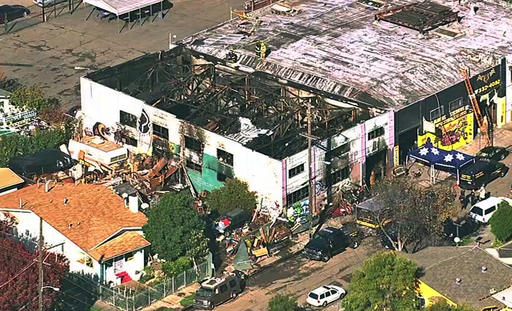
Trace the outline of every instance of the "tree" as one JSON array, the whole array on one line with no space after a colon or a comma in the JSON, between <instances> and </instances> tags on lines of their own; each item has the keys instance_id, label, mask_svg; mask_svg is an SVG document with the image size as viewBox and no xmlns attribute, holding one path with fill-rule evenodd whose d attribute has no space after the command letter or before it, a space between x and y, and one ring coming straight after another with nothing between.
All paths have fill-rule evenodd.
<instances>
[{"instance_id":1,"label":"tree","mask_svg":"<svg viewBox=\"0 0 512 311\"><path fill-rule=\"evenodd\" d=\"M46 149L55 148L64 143L67 143L71 136L72 130L66 126L63 126L45 130L37 130L33 136L27 136L15 134L3 136L0 139L0 167L5 167L12 158L38 152Z\"/></svg>"},{"instance_id":2,"label":"tree","mask_svg":"<svg viewBox=\"0 0 512 311\"><path fill-rule=\"evenodd\" d=\"M204 234L205 228L205 222L199 214L192 208L193 204L193 197L187 192L180 192L178 193L168 193L162 197L160 201L150 210L147 224L143 228L145 236L151 243L151 247L153 251L159 254L160 258L170 261L174 261L178 258L187 254L197 254L207 250L202 249L196 250L198 241L206 241L206 246L208 241Z\"/></svg>"},{"instance_id":3,"label":"tree","mask_svg":"<svg viewBox=\"0 0 512 311\"><path fill-rule=\"evenodd\" d=\"M491 227L490 230L495 236L499 240L503 242L508 241L512 236L512 207L507 201L503 201L498 205L498 209L494 213L489 220L489 223Z\"/></svg>"},{"instance_id":4,"label":"tree","mask_svg":"<svg viewBox=\"0 0 512 311\"><path fill-rule=\"evenodd\" d=\"M430 305L427 309L427 311L475 311L475 310L469 307L465 306L454 306L449 304L444 300L443 300Z\"/></svg>"},{"instance_id":5,"label":"tree","mask_svg":"<svg viewBox=\"0 0 512 311\"><path fill-rule=\"evenodd\" d=\"M401 310L414 310L417 303L417 299L415 289L415 285L418 268L416 263L405 258L392 251L389 251L376 254L367 259L360 270L355 271L348 289L348 294L343 301L344 311L361 311L380 310L384 311Z\"/></svg>"},{"instance_id":6,"label":"tree","mask_svg":"<svg viewBox=\"0 0 512 311\"><path fill-rule=\"evenodd\" d=\"M166 276L171 277L175 276L180 273L182 273L191 267L191 260L187 257L179 257L177 260L164 262L162 265L162 270L165 274Z\"/></svg>"},{"instance_id":7,"label":"tree","mask_svg":"<svg viewBox=\"0 0 512 311\"><path fill-rule=\"evenodd\" d=\"M455 216L460 208L456 199L456 194L452 187L440 184L426 188L419 186L406 178L396 178L391 180L387 180L375 186L372 190L372 194L381 208L379 212L375 213L377 223L383 223L387 220L391 221L388 225L380 227L383 233L393 246L395 250L402 251L406 245L411 245L415 248L426 240L435 244L442 238L443 232L443 223L447 218Z\"/></svg>"},{"instance_id":8,"label":"tree","mask_svg":"<svg viewBox=\"0 0 512 311\"><path fill-rule=\"evenodd\" d=\"M10 221L0 221L0 230L2 234L0 237L0 290L0 310L35 310L37 309L38 285L38 277L39 279L37 260L38 256L38 252L30 252L23 242L14 240L9 232L12 224ZM45 285L60 288L64 277L69 269L69 261L61 254L55 254L44 251L43 255L44 261L43 269ZM43 304L47 310L53 305L58 293L51 290L45 290L43 297Z\"/></svg>"},{"instance_id":9,"label":"tree","mask_svg":"<svg viewBox=\"0 0 512 311\"><path fill-rule=\"evenodd\" d=\"M15 89L12 93L10 99L11 104L17 107L27 109L34 109L38 111L48 108L54 107L57 103L57 99L46 99L44 92L40 87L36 86L22 86Z\"/></svg>"},{"instance_id":10,"label":"tree","mask_svg":"<svg viewBox=\"0 0 512 311\"><path fill-rule=\"evenodd\" d=\"M205 202L212 210L222 213L236 209L243 209L252 212L255 208L257 203L256 194L253 192L249 191L248 184L245 182L235 178L236 179L228 179L222 188L213 190L212 192L207 195Z\"/></svg>"},{"instance_id":11,"label":"tree","mask_svg":"<svg viewBox=\"0 0 512 311\"><path fill-rule=\"evenodd\" d=\"M297 300L294 298L290 296L286 295L277 295L270 299L268 306L268 311L295 311L298 307Z\"/></svg>"},{"instance_id":12,"label":"tree","mask_svg":"<svg viewBox=\"0 0 512 311\"><path fill-rule=\"evenodd\" d=\"M197 270L197 259L205 257L208 253L208 249L209 239L205 237L204 233L199 231L195 231L191 233L189 238L190 248L186 252L186 256L190 258L192 261L195 269Z\"/></svg>"}]
</instances>

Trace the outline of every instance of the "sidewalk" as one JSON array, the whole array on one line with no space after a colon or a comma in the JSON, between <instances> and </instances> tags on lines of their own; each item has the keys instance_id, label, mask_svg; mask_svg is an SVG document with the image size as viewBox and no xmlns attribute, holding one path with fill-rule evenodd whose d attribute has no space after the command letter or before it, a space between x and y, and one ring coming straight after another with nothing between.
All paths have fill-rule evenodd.
<instances>
[{"instance_id":1,"label":"sidewalk","mask_svg":"<svg viewBox=\"0 0 512 311\"><path fill-rule=\"evenodd\" d=\"M153 311L165 308L168 308L172 310L179 310L183 309L180 303L182 299L196 292L199 287L199 284L195 283L191 285L181 289L175 293L164 298L141 310L144 311Z\"/></svg>"},{"instance_id":2,"label":"sidewalk","mask_svg":"<svg viewBox=\"0 0 512 311\"><path fill-rule=\"evenodd\" d=\"M501 128L495 128L493 137L494 137L493 141L495 146L507 147L512 145L512 122L506 124ZM460 148L459 151L473 155L481 149L482 149L482 144L480 141L480 135L477 135L473 141L467 145Z\"/></svg>"}]
</instances>

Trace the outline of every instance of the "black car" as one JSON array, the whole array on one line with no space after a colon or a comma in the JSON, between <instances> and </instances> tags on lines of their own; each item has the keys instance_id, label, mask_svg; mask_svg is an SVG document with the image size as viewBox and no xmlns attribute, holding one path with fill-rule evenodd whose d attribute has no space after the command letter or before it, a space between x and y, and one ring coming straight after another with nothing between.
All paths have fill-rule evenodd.
<instances>
[{"instance_id":1,"label":"black car","mask_svg":"<svg viewBox=\"0 0 512 311\"><path fill-rule=\"evenodd\" d=\"M504 159L509 155L509 151L504 147L493 146L489 146L480 150L476 155L477 158L484 158L496 161L499 161Z\"/></svg>"},{"instance_id":2,"label":"black car","mask_svg":"<svg viewBox=\"0 0 512 311\"><path fill-rule=\"evenodd\" d=\"M361 243L362 239L364 238L364 234L356 223L351 222L349 223L345 223L341 228L342 231L349 240L349 247L356 249Z\"/></svg>"},{"instance_id":3,"label":"black car","mask_svg":"<svg viewBox=\"0 0 512 311\"><path fill-rule=\"evenodd\" d=\"M4 24L19 18L28 16L30 14L30 10L23 6L19 5L4 5L0 6L0 24Z\"/></svg>"},{"instance_id":4,"label":"black car","mask_svg":"<svg viewBox=\"0 0 512 311\"><path fill-rule=\"evenodd\" d=\"M504 177L507 173L509 169L507 166L500 162L495 161L483 158L479 158L474 161L476 162L464 166L459 175L459 184L462 189L470 190L474 190L479 189L482 185L486 185L498 177Z\"/></svg>"},{"instance_id":5,"label":"black car","mask_svg":"<svg viewBox=\"0 0 512 311\"><path fill-rule=\"evenodd\" d=\"M341 229L331 227L327 227L322 229L317 232L305 246L302 254L307 258L314 260L322 261L326 262L335 255L345 250L350 244L350 239L345 235Z\"/></svg>"}]
</instances>

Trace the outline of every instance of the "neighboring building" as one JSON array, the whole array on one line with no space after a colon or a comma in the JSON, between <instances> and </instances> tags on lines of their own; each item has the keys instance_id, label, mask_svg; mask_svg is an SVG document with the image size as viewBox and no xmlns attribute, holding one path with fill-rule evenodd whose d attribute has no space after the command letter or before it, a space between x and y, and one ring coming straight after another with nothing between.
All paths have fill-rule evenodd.
<instances>
[{"instance_id":1,"label":"neighboring building","mask_svg":"<svg viewBox=\"0 0 512 311\"><path fill-rule=\"evenodd\" d=\"M418 263L421 273L418 291L425 300L427 306L439 300L444 300L453 305L466 305L479 310L510 310L512 306L512 269L490 255L485 251L477 247L428 247L428 248L407 256Z\"/></svg>"},{"instance_id":2,"label":"neighboring building","mask_svg":"<svg viewBox=\"0 0 512 311\"><path fill-rule=\"evenodd\" d=\"M32 185L0 197L0 211L15 217L17 234L38 238L40 220L42 218L44 242L47 249L64 254L68 258L70 265L70 271L79 271L90 274L95 274L104 282L117 284L130 278L137 280L140 276L146 262L146 249L150 244L142 235L142 227L147 221L146 217L139 212L136 205L128 208L122 198L104 186L84 184L51 184Z\"/></svg>"},{"instance_id":3,"label":"neighboring building","mask_svg":"<svg viewBox=\"0 0 512 311\"><path fill-rule=\"evenodd\" d=\"M23 186L24 180L11 170L12 169L6 168L0 168L0 196L4 195L11 192L15 191Z\"/></svg>"},{"instance_id":4,"label":"neighboring building","mask_svg":"<svg viewBox=\"0 0 512 311\"><path fill-rule=\"evenodd\" d=\"M0 136L13 133L11 132L15 130L15 128L20 126L25 125L36 116L36 110L25 110L19 109L11 104L10 105L10 101L11 93L0 88Z\"/></svg>"},{"instance_id":5,"label":"neighboring building","mask_svg":"<svg viewBox=\"0 0 512 311\"><path fill-rule=\"evenodd\" d=\"M319 91L296 84L281 83L269 76L247 73L222 65L218 59L205 59L202 55L180 47L171 50L144 56L117 66L91 73L81 79L81 101L86 133L98 123L104 124L113 134L120 129L127 134L124 139L130 151L179 158L185 163L189 179L197 192L208 191L221 187L226 178L236 177L247 182L251 190L259 194L262 204L268 206L289 206L297 202L308 201L307 106L311 106L311 130L313 138L312 165L314 180L320 200L328 187L350 180L358 183L367 178L372 170L378 170L382 175L387 165L394 141L394 114L390 112L379 113L379 109L366 105L359 107L344 104Z\"/></svg>"},{"instance_id":6,"label":"neighboring building","mask_svg":"<svg viewBox=\"0 0 512 311\"><path fill-rule=\"evenodd\" d=\"M181 43L192 50L222 60L227 66L270 76L284 83L293 83L321 91L326 96L354 106L368 105L375 108L395 111L394 139L392 143L394 164L404 160L410 148L424 143L428 137L441 148L449 150L458 148L472 140L476 134L477 127L460 70L462 66L470 69L472 86L483 110L490 115L493 123L499 127L512 119L512 86L506 58L512 63L512 7L505 1L472 3L468 1L456 2L447 0L418 2L413 1L387 2L360 0L305 0L292 7L297 14L286 14L272 6L253 12L247 20L233 19L184 39ZM265 57L261 52L261 41L265 47Z\"/></svg>"}]
</instances>

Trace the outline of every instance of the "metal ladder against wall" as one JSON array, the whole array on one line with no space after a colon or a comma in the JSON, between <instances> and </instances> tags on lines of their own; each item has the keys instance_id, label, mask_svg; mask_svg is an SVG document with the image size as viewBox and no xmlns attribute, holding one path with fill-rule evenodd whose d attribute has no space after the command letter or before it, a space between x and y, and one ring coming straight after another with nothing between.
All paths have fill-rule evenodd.
<instances>
[{"instance_id":1,"label":"metal ladder against wall","mask_svg":"<svg viewBox=\"0 0 512 311\"><path fill-rule=\"evenodd\" d=\"M492 139L490 139L489 130L489 124L486 116L482 112L481 110L472 86L469 75L468 70L464 68L461 68L461 73L463 78L470 102L471 102L474 113L483 138L483 147L492 145Z\"/></svg>"}]
</instances>

